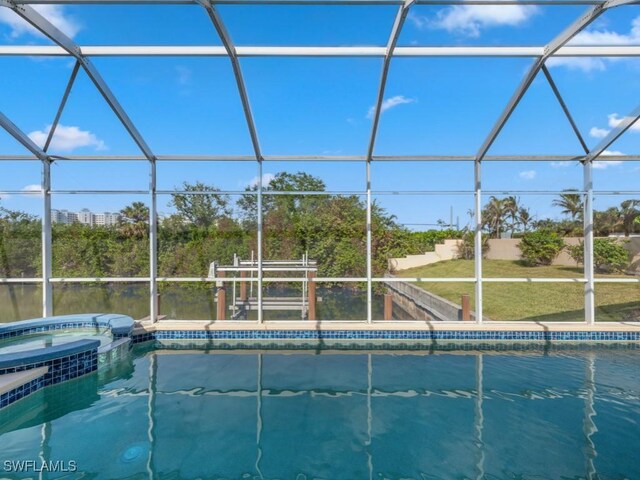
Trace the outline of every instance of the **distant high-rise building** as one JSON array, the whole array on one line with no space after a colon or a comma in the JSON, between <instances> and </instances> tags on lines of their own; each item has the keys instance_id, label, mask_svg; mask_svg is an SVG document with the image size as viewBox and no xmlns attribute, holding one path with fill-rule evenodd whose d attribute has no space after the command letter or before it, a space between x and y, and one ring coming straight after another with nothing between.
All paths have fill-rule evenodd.
<instances>
[{"instance_id":1,"label":"distant high-rise building","mask_svg":"<svg viewBox=\"0 0 640 480\"><path fill-rule=\"evenodd\" d=\"M89 210L85 208L78 212L78 221L82 224L93 226L94 222L94 214Z\"/></svg>"},{"instance_id":2,"label":"distant high-rise building","mask_svg":"<svg viewBox=\"0 0 640 480\"><path fill-rule=\"evenodd\" d=\"M85 225L94 226L112 226L117 225L121 218L120 214L116 213L108 212L99 213L95 214L88 209L84 208L79 212L71 212L67 210L61 210L51 209L51 219L53 223L71 224L77 222Z\"/></svg>"},{"instance_id":3,"label":"distant high-rise building","mask_svg":"<svg viewBox=\"0 0 640 480\"><path fill-rule=\"evenodd\" d=\"M120 215L116 213L104 212L105 213L94 214L93 221L95 225L110 226L117 225L120 219Z\"/></svg>"},{"instance_id":4,"label":"distant high-rise building","mask_svg":"<svg viewBox=\"0 0 640 480\"><path fill-rule=\"evenodd\" d=\"M51 209L51 219L53 223L57 223L70 224L78 221L78 214L74 212L70 212L67 210L61 210Z\"/></svg>"}]
</instances>

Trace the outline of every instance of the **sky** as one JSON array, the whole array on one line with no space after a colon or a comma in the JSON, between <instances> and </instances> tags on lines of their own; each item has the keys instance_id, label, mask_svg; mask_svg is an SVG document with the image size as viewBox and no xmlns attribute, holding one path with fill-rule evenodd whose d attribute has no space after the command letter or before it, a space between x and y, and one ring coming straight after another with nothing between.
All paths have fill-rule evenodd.
<instances>
[{"instance_id":1,"label":"sky","mask_svg":"<svg viewBox=\"0 0 640 480\"><path fill-rule=\"evenodd\" d=\"M371 109L377 96L382 58L242 58L240 62L264 155L365 155L371 131ZM375 155L474 155L532 62L531 58L394 58L391 63L375 151ZM252 155L252 147L230 63L227 58L94 58L94 63L155 154ZM388 40L397 6L240 6L222 5L217 7L235 45L328 46L384 46ZM413 6L405 23L398 45L519 45L543 46L586 10L584 6L461 6ZM44 5L36 8L81 45L220 45L220 40L203 9L194 5ZM450 208L463 227L474 200L469 193L473 188L473 165L467 162L458 164L405 162L372 164L372 186L375 201L413 229L450 219ZM588 58L551 59L548 66L590 149L638 105L640 86L640 59ZM0 90L0 110L42 146L74 64L67 58L34 58L0 57L0 73L11 86ZM61 155L141 155L138 149L82 70L75 84L49 152ZM580 155L582 150L544 77L539 75L490 150L489 155L548 154ZM483 189L489 194L510 190L542 192L582 187L582 169L578 164L551 162L537 163L489 162L483 163ZM52 190L147 190L150 177L146 162L56 162L52 168ZM257 179L257 166L254 162L192 163L161 162L158 167L158 190L173 190L183 182L199 180L227 191L239 191ZM571 42L576 45L640 45L640 6L624 6L608 11ZM38 188L41 172L39 162L0 162L0 191L15 192L1 195L1 206L40 214L42 201L35 194L19 195ZM263 164L266 181L279 171L304 171L321 177L332 192L364 191L365 166L361 163L280 162ZM640 162L596 162L593 185L600 191L639 191ZM72 195L54 194L53 207L74 210L115 211L134 200L148 201L148 195ZM0 45L51 44L7 9L0 6ZM521 200L537 218L560 217L548 194L520 194ZM640 122L609 148L610 153L640 154ZM1 154L25 154L22 147L2 130L0 134ZM596 195L596 208L605 208L631 196ZM160 213L171 213L170 196L164 194L159 201ZM428 190L439 194L401 196L393 192Z\"/></svg>"}]
</instances>

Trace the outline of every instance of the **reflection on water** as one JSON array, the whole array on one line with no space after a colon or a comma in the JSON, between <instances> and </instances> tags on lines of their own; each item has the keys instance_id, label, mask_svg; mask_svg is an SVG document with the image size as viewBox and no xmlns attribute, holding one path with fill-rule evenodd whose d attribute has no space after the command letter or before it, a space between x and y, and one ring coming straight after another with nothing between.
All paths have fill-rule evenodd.
<instances>
[{"instance_id":1,"label":"reflection on water","mask_svg":"<svg viewBox=\"0 0 640 480\"><path fill-rule=\"evenodd\" d=\"M146 283L118 284L53 284L53 307L55 315L95 312L118 313L128 315L135 319L141 319L149 315L149 287ZM214 285L205 283L187 284L160 284L160 314L168 319L185 320L215 320L217 307L214 294ZM336 288L317 288L317 296L322 299L317 303L317 319L322 320L366 320L366 292L360 289L335 287ZM0 323L41 317L41 287L34 285L0 285ZM292 288L271 288L265 289L265 297L289 297L301 299L301 293ZM280 311L265 311L264 319L301 320L301 311ZM374 318L380 318L382 314L382 301L375 301L373 305ZM228 319L231 315L230 308L234 297L229 293L226 299L229 312ZM257 320L257 311L249 311L247 320ZM232 282L228 282L230 291Z\"/></svg>"},{"instance_id":2,"label":"reflection on water","mask_svg":"<svg viewBox=\"0 0 640 480\"><path fill-rule=\"evenodd\" d=\"M42 312L42 289L40 285L32 284L0 284L0 323L22 320L40 317Z\"/></svg>"},{"instance_id":3,"label":"reflection on water","mask_svg":"<svg viewBox=\"0 0 640 480\"><path fill-rule=\"evenodd\" d=\"M207 354L189 350L156 350L138 346L133 362L103 376L96 375L41 391L0 414L0 466L5 460L38 459L76 461L80 470L72 478L127 479L142 478L165 479L417 479L444 478L505 479L522 478L640 478L640 465L636 460L640 442L640 376L637 349L598 349L547 354L533 353L453 352L428 355L424 352L299 352L295 353L219 351ZM7 478L29 478L28 474L9 473Z\"/></svg>"}]
</instances>

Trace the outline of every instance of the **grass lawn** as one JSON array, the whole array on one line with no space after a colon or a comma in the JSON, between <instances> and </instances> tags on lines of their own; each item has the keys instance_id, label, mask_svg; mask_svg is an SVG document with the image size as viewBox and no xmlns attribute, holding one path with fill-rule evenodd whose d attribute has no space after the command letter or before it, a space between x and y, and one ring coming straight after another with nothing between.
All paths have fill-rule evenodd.
<instances>
[{"instance_id":1,"label":"grass lawn","mask_svg":"<svg viewBox=\"0 0 640 480\"><path fill-rule=\"evenodd\" d=\"M569 283L491 283L484 282L483 286L484 294L484 315L494 320L561 321L584 321L584 285ZM601 321L640 321L640 284L606 284L596 283L596 320ZM558 266L528 267L516 261L498 260L483 260L483 277L525 277L538 278L561 277L582 278L582 269ZM452 260L401 271L401 277L474 277L474 260ZM469 293L474 308L474 283L417 282L417 286L459 304L462 293ZM607 276L598 274L599 279Z\"/></svg>"}]
</instances>

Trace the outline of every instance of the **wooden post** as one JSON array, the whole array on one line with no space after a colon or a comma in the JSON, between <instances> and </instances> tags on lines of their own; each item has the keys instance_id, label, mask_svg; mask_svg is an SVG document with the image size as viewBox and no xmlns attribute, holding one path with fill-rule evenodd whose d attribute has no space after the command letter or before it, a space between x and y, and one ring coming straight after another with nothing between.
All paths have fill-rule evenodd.
<instances>
[{"instance_id":1,"label":"wooden post","mask_svg":"<svg viewBox=\"0 0 640 480\"><path fill-rule=\"evenodd\" d=\"M240 283L240 301L242 302L246 302L247 300L247 283L244 279ZM241 271L240 274L241 278L245 279L246 275L246 271Z\"/></svg>"},{"instance_id":2,"label":"wooden post","mask_svg":"<svg viewBox=\"0 0 640 480\"><path fill-rule=\"evenodd\" d=\"M316 276L315 272L308 272L307 277L309 279L308 286L308 320L315 321L316 319L316 284L313 280Z\"/></svg>"},{"instance_id":3,"label":"wooden post","mask_svg":"<svg viewBox=\"0 0 640 480\"><path fill-rule=\"evenodd\" d=\"M469 294L463 294L461 298L462 312L462 320L465 321L469 321L471 320L470 309L470 298Z\"/></svg>"},{"instance_id":4,"label":"wooden post","mask_svg":"<svg viewBox=\"0 0 640 480\"><path fill-rule=\"evenodd\" d=\"M393 294L389 293L384 294L384 320L392 320L393 302Z\"/></svg>"},{"instance_id":5,"label":"wooden post","mask_svg":"<svg viewBox=\"0 0 640 480\"><path fill-rule=\"evenodd\" d=\"M216 281L217 309L217 320L226 320L226 293L224 284L222 280ZM217 272L217 277L225 277L225 272Z\"/></svg>"}]
</instances>

